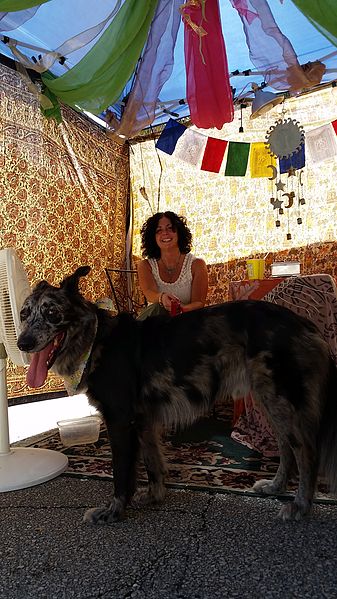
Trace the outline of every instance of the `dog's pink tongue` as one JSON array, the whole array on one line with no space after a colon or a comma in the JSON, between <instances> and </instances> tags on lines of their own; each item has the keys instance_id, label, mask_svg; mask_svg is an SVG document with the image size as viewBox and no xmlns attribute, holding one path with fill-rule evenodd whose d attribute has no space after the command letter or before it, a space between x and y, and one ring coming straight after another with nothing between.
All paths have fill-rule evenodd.
<instances>
[{"instance_id":1,"label":"dog's pink tongue","mask_svg":"<svg viewBox=\"0 0 337 599\"><path fill-rule=\"evenodd\" d=\"M27 374L26 379L28 385L33 388L37 388L42 386L47 378L48 372L47 360L54 342L50 342L42 351L31 354L32 358Z\"/></svg>"}]
</instances>

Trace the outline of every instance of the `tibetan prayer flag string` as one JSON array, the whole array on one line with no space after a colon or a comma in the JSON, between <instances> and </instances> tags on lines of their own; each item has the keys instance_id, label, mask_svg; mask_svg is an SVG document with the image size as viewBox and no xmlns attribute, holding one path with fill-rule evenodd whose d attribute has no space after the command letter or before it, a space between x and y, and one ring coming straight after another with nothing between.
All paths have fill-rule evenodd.
<instances>
[{"instance_id":1,"label":"tibetan prayer flag string","mask_svg":"<svg viewBox=\"0 0 337 599\"><path fill-rule=\"evenodd\" d=\"M265 177L270 177L271 172L268 166L276 166L276 159L269 154L268 150L263 142L256 142L251 144L250 159L250 174L252 178Z\"/></svg>"},{"instance_id":2,"label":"tibetan prayer flag string","mask_svg":"<svg viewBox=\"0 0 337 599\"><path fill-rule=\"evenodd\" d=\"M226 148L228 144L227 140L222 140L211 137L208 138L201 166L201 170L209 171L210 172L219 173L222 163Z\"/></svg>"},{"instance_id":3,"label":"tibetan prayer flag string","mask_svg":"<svg viewBox=\"0 0 337 599\"><path fill-rule=\"evenodd\" d=\"M311 163L318 163L330 158L334 158L337 154L337 144L335 131L331 123L321 126L306 133L306 146Z\"/></svg>"},{"instance_id":4,"label":"tibetan prayer flag string","mask_svg":"<svg viewBox=\"0 0 337 599\"><path fill-rule=\"evenodd\" d=\"M247 168L250 147L250 143L234 142L229 142L226 167L225 172L225 176L245 176Z\"/></svg>"},{"instance_id":5,"label":"tibetan prayer flag string","mask_svg":"<svg viewBox=\"0 0 337 599\"><path fill-rule=\"evenodd\" d=\"M196 166L200 164L200 160L204 153L205 147L207 143L207 137L191 129L187 129L183 136L179 140L175 152L175 157L179 158L188 163Z\"/></svg>"},{"instance_id":6,"label":"tibetan prayer flag string","mask_svg":"<svg viewBox=\"0 0 337 599\"><path fill-rule=\"evenodd\" d=\"M176 121L170 118L156 143L156 147L166 153L172 155L176 147L177 142L180 137L187 131L187 127Z\"/></svg>"},{"instance_id":7,"label":"tibetan prayer flag string","mask_svg":"<svg viewBox=\"0 0 337 599\"><path fill-rule=\"evenodd\" d=\"M285 158L279 159L279 164L280 174L288 172L290 168L297 170L302 169L305 165L305 147L302 143L300 150L293 155L289 158Z\"/></svg>"}]
</instances>

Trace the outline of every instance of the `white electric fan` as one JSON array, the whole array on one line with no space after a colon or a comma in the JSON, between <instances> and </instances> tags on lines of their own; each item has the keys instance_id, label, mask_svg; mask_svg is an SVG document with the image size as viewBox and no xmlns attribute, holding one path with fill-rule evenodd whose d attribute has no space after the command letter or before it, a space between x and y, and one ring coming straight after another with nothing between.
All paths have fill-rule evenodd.
<instances>
[{"instance_id":1,"label":"white electric fan","mask_svg":"<svg viewBox=\"0 0 337 599\"><path fill-rule=\"evenodd\" d=\"M9 440L9 432L6 369L7 355L17 366L25 366L29 364L28 355L20 351L17 346L17 340L20 329L20 322L19 313L25 299L31 292L27 276L22 265L13 247L0 250L0 492L9 491L29 487L42 483L59 475L67 468L68 460L64 454L52 450L22 447L10 447Z\"/></svg>"}]
</instances>

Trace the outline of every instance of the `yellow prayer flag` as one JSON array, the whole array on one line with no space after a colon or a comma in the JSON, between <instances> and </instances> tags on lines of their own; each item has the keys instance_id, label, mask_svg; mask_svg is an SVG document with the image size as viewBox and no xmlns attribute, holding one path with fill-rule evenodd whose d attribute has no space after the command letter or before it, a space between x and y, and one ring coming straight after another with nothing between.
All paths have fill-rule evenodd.
<instances>
[{"instance_id":1,"label":"yellow prayer flag","mask_svg":"<svg viewBox=\"0 0 337 599\"><path fill-rule=\"evenodd\" d=\"M270 166L276 167L276 158L270 155L264 143L265 142L257 142L251 144L250 157L250 172L251 178L264 177L271 177L273 174L273 169L267 168Z\"/></svg>"}]
</instances>

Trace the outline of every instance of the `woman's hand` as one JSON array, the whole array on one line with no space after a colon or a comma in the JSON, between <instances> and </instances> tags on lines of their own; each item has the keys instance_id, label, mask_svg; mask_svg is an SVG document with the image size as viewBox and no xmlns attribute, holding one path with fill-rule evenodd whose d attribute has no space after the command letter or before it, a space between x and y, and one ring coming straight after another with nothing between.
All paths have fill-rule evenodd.
<instances>
[{"instance_id":1,"label":"woman's hand","mask_svg":"<svg viewBox=\"0 0 337 599\"><path fill-rule=\"evenodd\" d=\"M180 304L180 300L175 296L166 292L162 292L160 296L160 302L159 302L167 311L171 312L171 305L172 301Z\"/></svg>"}]
</instances>

